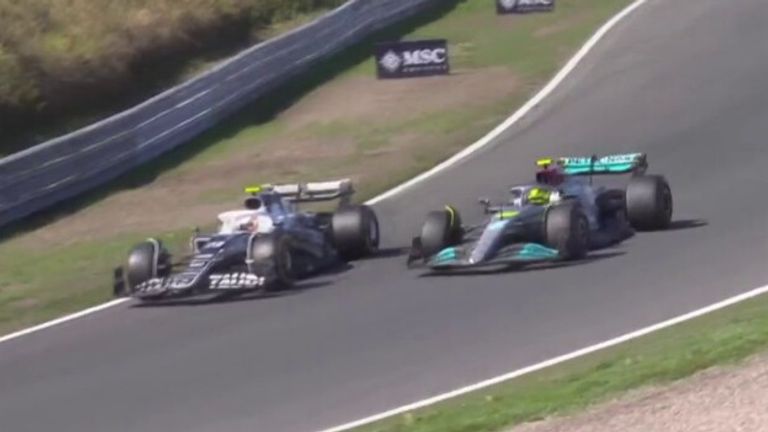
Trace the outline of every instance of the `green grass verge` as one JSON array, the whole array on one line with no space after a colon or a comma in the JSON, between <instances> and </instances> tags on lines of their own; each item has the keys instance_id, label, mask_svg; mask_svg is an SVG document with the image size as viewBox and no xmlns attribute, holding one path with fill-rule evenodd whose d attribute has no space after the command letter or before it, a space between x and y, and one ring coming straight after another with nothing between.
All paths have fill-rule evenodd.
<instances>
[{"instance_id":1,"label":"green grass verge","mask_svg":"<svg viewBox=\"0 0 768 432\"><path fill-rule=\"evenodd\" d=\"M70 236L64 240L48 240L48 225L65 226L86 213L97 212L110 205L108 198L118 193L152 187L168 178L180 184L191 174L210 173L217 163L263 152L270 153L280 145L313 137L332 142L353 142L352 149L345 153L329 151L330 155L296 163L266 164L257 168L261 178L248 181L285 181L342 176L358 173L359 198L371 197L438 163L485 134L546 82L599 25L628 4L630 0L561 0L555 13L513 17L496 17L493 3L485 0L447 0L422 15L391 28L339 54L283 88L277 94L262 100L193 142L104 187L16 225L0 230L0 334L108 300L110 293L110 277L113 266L121 263L130 244L149 235L184 236L192 227L176 224L170 217L163 233L141 228L109 235ZM409 118L389 120L374 118L358 121L315 122L296 132L279 114L326 84L334 84L373 75L372 45L379 40L444 36L450 41L455 70L468 74L502 68L520 81L512 94L490 100L458 101ZM237 177L219 187L180 186L194 189L195 197L184 205L236 203L243 185ZM104 220L96 223L113 223L119 228L120 220Z\"/></svg>"},{"instance_id":2,"label":"green grass verge","mask_svg":"<svg viewBox=\"0 0 768 432\"><path fill-rule=\"evenodd\" d=\"M49 249L41 248L28 249L16 248L9 249L0 245L0 333L28 326L111 299L112 274L110 270L121 263L120 257L126 254L126 245L134 244L147 237L139 235L124 235L97 242L78 242ZM190 231L165 233L160 236L166 245L178 251L188 240Z\"/></svg>"},{"instance_id":3,"label":"green grass verge","mask_svg":"<svg viewBox=\"0 0 768 432\"><path fill-rule=\"evenodd\" d=\"M616 396L625 391L643 386L663 384L689 376L696 372L715 365L732 364L768 347L768 297L764 296L661 331L613 348L495 386L424 409L354 430L358 432L487 432L500 431L520 423L538 420L552 416L568 414Z\"/></svg>"}]
</instances>

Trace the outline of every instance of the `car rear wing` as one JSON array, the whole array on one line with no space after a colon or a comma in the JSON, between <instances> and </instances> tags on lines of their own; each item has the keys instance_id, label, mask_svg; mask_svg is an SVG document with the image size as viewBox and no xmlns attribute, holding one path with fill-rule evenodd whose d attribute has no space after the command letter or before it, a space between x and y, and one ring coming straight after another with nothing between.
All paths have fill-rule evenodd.
<instances>
[{"instance_id":1,"label":"car rear wing","mask_svg":"<svg viewBox=\"0 0 768 432\"><path fill-rule=\"evenodd\" d=\"M546 158L537 160L537 165L541 167L546 168L552 165L557 165L563 168L566 175L600 175L623 174L631 173L634 174L644 174L648 167L646 154L642 153L628 153L603 156L577 157Z\"/></svg>"},{"instance_id":2,"label":"car rear wing","mask_svg":"<svg viewBox=\"0 0 768 432\"><path fill-rule=\"evenodd\" d=\"M274 192L294 203L323 202L339 199L342 205L350 204L351 196L355 193L351 179L342 179L333 181L300 183L253 186L245 189L246 193L254 195L264 192Z\"/></svg>"}]
</instances>

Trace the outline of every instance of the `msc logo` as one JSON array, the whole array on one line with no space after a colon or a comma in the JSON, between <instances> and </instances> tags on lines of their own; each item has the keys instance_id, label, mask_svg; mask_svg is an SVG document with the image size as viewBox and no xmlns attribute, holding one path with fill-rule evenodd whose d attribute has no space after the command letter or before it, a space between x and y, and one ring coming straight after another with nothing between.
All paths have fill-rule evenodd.
<instances>
[{"instance_id":1,"label":"msc logo","mask_svg":"<svg viewBox=\"0 0 768 432\"><path fill-rule=\"evenodd\" d=\"M497 9L498 13L521 13L534 12L553 11L555 4L555 0L497 0Z\"/></svg>"},{"instance_id":2,"label":"msc logo","mask_svg":"<svg viewBox=\"0 0 768 432\"><path fill-rule=\"evenodd\" d=\"M449 73L447 41L443 40L428 40L424 41L413 41L382 44L377 48L377 55L378 73L380 78L395 78L444 74Z\"/></svg>"},{"instance_id":3,"label":"msc logo","mask_svg":"<svg viewBox=\"0 0 768 432\"><path fill-rule=\"evenodd\" d=\"M395 72L399 70L399 69L402 64L402 60L398 54L391 50L390 49L379 61L379 63L382 67L391 72Z\"/></svg>"},{"instance_id":4,"label":"msc logo","mask_svg":"<svg viewBox=\"0 0 768 432\"><path fill-rule=\"evenodd\" d=\"M408 51L402 52L402 57L393 51L388 51L380 60L380 65L390 72L396 72L402 67L436 64L444 64L447 60L447 49L443 48L427 49Z\"/></svg>"},{"instance_id":5,"label":"msc logo","mask_svg":"<svg viewBox=\"0 0 768 432\"><path fill-rule=\"evenodd\" d=\"M447 50L444 48L438 48L436 49L425 49L413 51L409 51L403 53L404 61L404 66L435 64L442 64L446 62L447 58Z\"/></svg>"}]
</instances>

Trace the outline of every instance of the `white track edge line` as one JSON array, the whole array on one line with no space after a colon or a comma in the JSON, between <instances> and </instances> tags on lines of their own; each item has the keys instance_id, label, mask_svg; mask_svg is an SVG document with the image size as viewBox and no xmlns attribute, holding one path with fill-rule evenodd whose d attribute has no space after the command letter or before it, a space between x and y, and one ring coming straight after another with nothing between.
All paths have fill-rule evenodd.
<instances>
[{"instance_id":1,"label":"white track edge line","mask_svg":"<svg viewBox=\"0 0 768 432\"><path fill-rule=\"evenodd\" d=\"M636 9L648 1L646 0L638 0L627 7L601 27L568 62L549 83L530 100L510 117L485 136L445 161L425 172L365 202L369 206L391 197L415 185L452 166L469 155L486 146L510 127L515 124L556 89L579 64L601 39L617 24ZM0 337L0 343L6 342L33 333L107 309L128 301L128 299L117 299L79 312L58 318L51 321Z\"/></svg>"},{"instance_id":2,"label":"white track edge line","mask_svg":"<svg viewBox=\"0 0 768 432\"><path fill-rule=\"evenodd\" d=\"M602 342L529 366L474 384L439 395L345 424L320 431L321 432L340 432L366 425L394 416L422 408L456 397L492 386L578 358L618 345L702 316L725 308L755 297L768 293L768 285L753 290L688 313L623 335L607 341Z\"/></svg>"},{"instance_id":3,"label":"white track edge line","mask_svg":"<svg viewBox=\"0 0 768 432\"><path fill-rule=\"evenodd\" d=\"M98 305L78 312L55 319L41 324L0 337L0 343L6 342L11 340L52 327L76 319L113 307L128 301L128 298L121 298Z\"/></svg>"}]
</instances>

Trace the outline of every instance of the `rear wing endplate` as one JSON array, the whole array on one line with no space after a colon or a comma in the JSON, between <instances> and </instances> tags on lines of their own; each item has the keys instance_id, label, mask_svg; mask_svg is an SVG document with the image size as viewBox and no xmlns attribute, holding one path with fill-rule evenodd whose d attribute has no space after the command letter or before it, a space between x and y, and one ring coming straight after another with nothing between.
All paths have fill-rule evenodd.
<instances>
[{"instance_id":1,"label":"rear wing endplate","mask_svg":"<svg viewBox=\"0 0 768 432\"><path fill-rule=\"evenodd\" d=\"M244 192L254 195L269 191L277 193L283 197L295 203L321 202L339 199L342 205L348 204L354 192L352 181L349 179L342 179L333 181L284 184L254 186L246 188Z\"/></svg>"},{"instance_id":2,"label":"rear wing endplate","mask_svg":"<svg viewBox=\"0 0 768 432\"><path fill-rule=\"evenodd\" d=\"M596 156L586 157L570 157L550 158L538 159L537 165L544 168L554 165L560 166L566 175L594 175L625 174L629 173L638 174L642 174L647 170L648 166L646 154L642 153L630 153L626 154L609 155L600 157Z\"/></svg>"}]
</instances>

